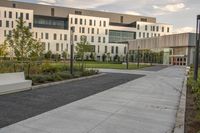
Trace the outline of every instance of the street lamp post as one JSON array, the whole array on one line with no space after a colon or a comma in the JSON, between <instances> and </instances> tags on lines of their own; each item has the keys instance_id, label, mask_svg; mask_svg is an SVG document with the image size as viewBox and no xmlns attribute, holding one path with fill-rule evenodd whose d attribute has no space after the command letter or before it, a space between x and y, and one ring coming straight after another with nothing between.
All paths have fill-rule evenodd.
<instances>
[{"instance_id":1,"label":"street lamp post","mask_svg":"<svg viewBox=\"0 0 200 133\"><path fill-rule=\"evenodd\" d=\"M127 42L127 46L126 57L126 68L129 69L129 42Z\"/></svg>"},{"instance_id":2,"label":"street lamp post","mask_svg":"<svg viewBox=\"0 0 200 133\"><path fill-rule=\"evenodd\" d=\"M137 68L139 68L140 57L138 56L140 56L139 49L140 47L138 45L138 53L137 51L138 57L137 64Z\"/></svg>"},{"instance_id":3,"label":"street lamp post","mask_svg":"<svg viewBox=\"0 0 200 133\"><path fill-rule=\"evenodd\" d=\"M73 69L74 55L74 36L75 28L73 25L70 29L70 74L73 75L74 71L73 73L74 70Z\"/></svg>"},{"instance_id":4,"label":"street lamp post","mask_svg":"<svg viewBox=\"0 0 200 133\"><path fill-rule=\"evenodd\" d=\"M198 77L198 71L199 57L199 46L200 40L199 42L200 36L200 24L199 26L200 22L200 15L197 16L196 32L196 47L195 58L194 73L194 80L197 81Z\"/></svg>"}]
</instances>

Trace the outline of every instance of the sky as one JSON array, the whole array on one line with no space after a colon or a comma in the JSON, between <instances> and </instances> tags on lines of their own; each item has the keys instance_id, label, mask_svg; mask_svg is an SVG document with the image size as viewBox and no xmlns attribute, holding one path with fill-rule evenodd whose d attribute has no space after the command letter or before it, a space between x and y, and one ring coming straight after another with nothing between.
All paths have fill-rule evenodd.
<instances>
[{"instance_id":1,"label":"sky","mask_svg":"<svg viewBox=\"0 0 200 133\"><path fill-rule=\"evenodd\" d=\"M111 12L115 12L129 14L146 16L155 17L157 18L157 22L164 23L172 24L174 27L174 33L193 32L195 32L196 21L196 17L200 12L200 0L16 0L19 1L28 2L41 4L52 5L70 7L86 9L97 10Z\"/></svg>"}]
</instances>

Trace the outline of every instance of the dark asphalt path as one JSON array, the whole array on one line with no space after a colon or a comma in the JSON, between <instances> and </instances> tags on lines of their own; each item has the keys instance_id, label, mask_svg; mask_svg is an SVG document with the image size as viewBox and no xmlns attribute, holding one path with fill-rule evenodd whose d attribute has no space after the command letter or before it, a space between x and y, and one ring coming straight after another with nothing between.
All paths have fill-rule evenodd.
<instances>
[{"instance_id":1,"label":"dark asphalt path","mask_svg":"<svg viewBox=\"0 0 200 133\"><path fill-rule=\"evenodd\" d=\"M69 83L65 83L40 89L38 89L27 91L0 96L0 128L7 126L26 119L40 114L56 108L81 99L89 96L103 91L119 85L138 78L142 77L142 75L124 74L116 74L110 73L105 75L93 78L76 81L71 82Z\"/></svg>"}]
</instances>

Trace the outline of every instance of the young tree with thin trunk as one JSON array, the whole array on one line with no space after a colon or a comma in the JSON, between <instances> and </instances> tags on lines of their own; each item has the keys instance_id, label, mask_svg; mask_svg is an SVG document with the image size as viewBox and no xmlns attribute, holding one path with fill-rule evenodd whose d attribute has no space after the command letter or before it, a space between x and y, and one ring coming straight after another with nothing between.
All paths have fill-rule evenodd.
<instances>
[{"instance_id":1,"label":"young tree with thin trunk","mask_svg":"<svg viewBox=\"0 0 200 133\"><path fill-rule=\"evenodd\" d=\"M88 43L85 37L82 37L81 42L77 43L77 44L76 48L77 54L80 58L82 63L81 62L82 65L81 66L83 72L84 68L83 70L84 66L84 61L85 53L92 52L92 48L89 42Z\"/></svg>"},{"instance_id":2,"label":"young tree with thin trunk","mask_svg":"<svg viewBox=\"0 0 200 133\"><path fill-rule=\"evenodd\" d=\"M14 53L18 60L20 60L23 65L24 60L26 59L30 59L33 55L36 56L40 56L40 55L43 50L42 46L43 47L41 42L33 38L33 33L31 31L29 26L26 26L26 22L22 19L24 18L18 18L20 19L16 20L17 24L15 29L12 30L12 34L7 36L6 43L13 49Z\"/></svg>"}]
</instances>

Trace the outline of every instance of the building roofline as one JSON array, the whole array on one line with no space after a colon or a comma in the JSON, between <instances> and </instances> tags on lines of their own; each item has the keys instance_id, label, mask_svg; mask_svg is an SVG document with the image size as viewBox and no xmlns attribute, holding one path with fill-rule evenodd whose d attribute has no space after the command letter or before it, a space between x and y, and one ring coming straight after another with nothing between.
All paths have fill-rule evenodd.
<instances>
[{"instance_id":1,"label":"building roofline","mask_svg":"<svg viewBox=\"0 0 200 133\"><path fill-rule=\"evenodd\" d=\"M4 1L12 2L21 3L28 4L39 5L49 7L61 8L66 9L74 9L88 11L93 11L101 13L109 13L119 15L134 16L138 17L142 17L151 18L156 20L156 17L147 16L139 15L134 15L122 13L109 11L105 11L97 10L89 9L77 8L64 6L58 5L48 5L35 3L29 2L24 2L13 0L6 0Z\"/></svg>"}]
</instances>

